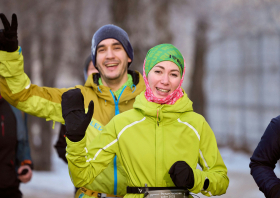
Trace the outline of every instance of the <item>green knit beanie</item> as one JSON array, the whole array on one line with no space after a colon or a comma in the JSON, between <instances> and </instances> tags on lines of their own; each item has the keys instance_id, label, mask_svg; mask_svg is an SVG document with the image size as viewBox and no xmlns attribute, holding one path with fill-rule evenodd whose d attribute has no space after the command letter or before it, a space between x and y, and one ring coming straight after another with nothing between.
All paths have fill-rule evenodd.
<instances>
[{"instance_id":1,"label":"green knit beanie","mask_svg":"<svg viewBox=\"0 0 280 198\"><path fill-rule=\"evenodd\" d=\"M178 49L174 46L171 44L161 44L154 47L149 50L146 56L145 71L147 77L148 75L148 74L153 67L158 63L164 61L170 61L176 64L179 68L181 76L182 76L184 68L184 59L182 55Z\"/></svg>"}]
</instances>

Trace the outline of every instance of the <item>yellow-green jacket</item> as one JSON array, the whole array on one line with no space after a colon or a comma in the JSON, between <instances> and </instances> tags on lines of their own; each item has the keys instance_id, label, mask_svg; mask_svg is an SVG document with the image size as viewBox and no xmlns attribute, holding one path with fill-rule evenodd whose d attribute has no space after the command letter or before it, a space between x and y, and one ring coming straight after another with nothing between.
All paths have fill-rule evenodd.
<instances>
[{"instance_id":1,"label":"yellow-green jacket","mask_svg":"<svg viewBox=\"0 0 280 198\"><path fill-rule=\"evenodd\" d=\"M20 46L17 51L11 53L0 50L0 87L1 95L11 104L17 108L29 114L49 120L53 120L59 122L64 123L61 107L61 97L64 92L70 89L76 88L80 88L85 100L85 107L87 108L90 101L93 100L94 104L94 113L90 124L87 129L86 138L87 145L101 132L103 128L115 115L133 108L132 107L136 96L142 92L145 88L144 80L139 72L128 71L133 78L134 87L125 87L120 95L118 99L116 99L110 89L106 86L98 85L99 74L90 75L84 86L80 85L71 88L67 88L60 89L56 88L40 87L31 83L30 79L28 77L24 72L23 66L24 64ZM109 194L120 195L124 195L126 192L126 176L124 171L120 165L119 161L115 159L104 172L105 173L99 175L93 183L90 183L85 187L92 190Z\"/></svg>"},{"instance_id":2,"label":"yellow-green jacket","mask_svg":"<svg viewBox=\"0 0 280 198\"><path fill-rule=\"evenodd\" d=\"M190 191L194 193L202 193L207 196L224 194L226 192L229 182L227 175L227 169L219 152L214 134L210 127L203 117L192 110L192 103L186 94L173 105L162 105L147 101L143 91L136 99L132 109L114 117L105 127L99 135L88 147L84 139L78 142L72 142L66 138L67 144L66 155L72 180L75 184L84 185L93 181L95 177L101 173L113 159L116 154L123 166L128 176L128 186L135 187L142 187L146 184L150 187L172 187L174 184L168 173L171 166L177 161L186 161L194 171L194 186ZM211 181L207 190L203 191L203 185L206 178ZM127 194L126 197L143 197L143 195ZM202 170L196 168L198 163L201 166Z\"/></svg>"}]
</instances>

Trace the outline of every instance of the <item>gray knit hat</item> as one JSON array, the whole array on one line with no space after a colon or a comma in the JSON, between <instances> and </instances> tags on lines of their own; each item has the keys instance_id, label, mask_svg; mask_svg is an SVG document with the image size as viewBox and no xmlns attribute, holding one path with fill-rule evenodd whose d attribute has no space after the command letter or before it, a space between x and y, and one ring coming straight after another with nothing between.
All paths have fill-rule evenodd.
<instances>
[{"instance_id":1,"label":"gray knit hat","mask_svg":"<svg viewBox=\"0 0 280 198\"><path fill-rule=\"evenodd\" d=\"M133 60L133 55L134 55L132 46L131 46L128 35L123 29L117 26L110 24L109 25L105 25L98 29L95 34L94 34L92 39L91 56L92 60L94 65L96 65L96 49L98 45L101 41L106 39L111 38L118 40L121 43L125 50L128 56L131 60L130 64L129 62L128 65L129 67Z\"/></svg>"}]
</instances>

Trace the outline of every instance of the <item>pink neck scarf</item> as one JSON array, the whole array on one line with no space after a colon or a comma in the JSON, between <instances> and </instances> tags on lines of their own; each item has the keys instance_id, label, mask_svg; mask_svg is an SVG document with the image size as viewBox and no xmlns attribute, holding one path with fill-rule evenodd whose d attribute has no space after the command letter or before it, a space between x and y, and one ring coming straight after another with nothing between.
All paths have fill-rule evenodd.
<instances>
[{"instance_id":1,"label":"pink neck scarf","mask_svg":"<svg viewBox=\"0 0 280 198\"><path fill-rule=\"evenodd\" d=\"M179 85L174 92L167 96L166 98L160 99L154 96L154 95L149 85L145 72L145 68L146 58L143 65L143 76L146 87L145 95L146 99L150 102L152 102L160 104L167 104L172 105L180 98L184 95L183 90L182 92L181 86L183 82L185 73L185 59L184 62L184 69L182 77Z\"/></svg>"}]
</instances>

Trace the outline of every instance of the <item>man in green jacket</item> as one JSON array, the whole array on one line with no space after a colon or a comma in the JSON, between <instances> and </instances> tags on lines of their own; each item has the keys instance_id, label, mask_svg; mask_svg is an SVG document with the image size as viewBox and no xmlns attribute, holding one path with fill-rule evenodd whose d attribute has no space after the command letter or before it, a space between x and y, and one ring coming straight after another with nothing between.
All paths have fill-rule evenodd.
<instances>
[{"instance_id":1,"label":"man in green jacket","mask_svg":"<svg viewBox=\"0 0 280 198\"><path fill-rule=\"evenodd\" d=\"M0 31L0 87L2 96L11 104L17 108L25 112L35 116L63 123L64 124L61 107L61 97L63 93L70 89L79 88L83 94L85 107L88 107L89 102L92 100L96 106L88 128L86 137L87 145L100 133L105 125L116 115L127 110L131 109L136 97L146 88L142 77L140 73L136 71L127 70L133 60L133 50L126 32L122 29L114 25L106 25L102 27L93 35L91 53L93 63L98 68L99 73L89 76L84 86L78 85L71 88L64 88L60 89L56 88L40 87L31 83L23 68L24 63L22 53L22 49L18 46L17 33L17 17L13 13L11 26L4 14L0 14L4 29ZM88 197L96 197L102 193L106 193L109 197L117 195L123 196L126 192L127 181L126 176L117 158L115 158L105 171L96 178L96 180L86 186L78 192L83 198Z\"/></svg>"}]
</instances>

